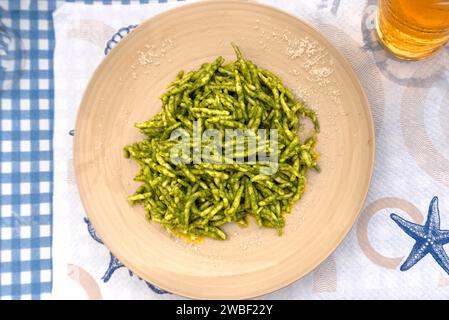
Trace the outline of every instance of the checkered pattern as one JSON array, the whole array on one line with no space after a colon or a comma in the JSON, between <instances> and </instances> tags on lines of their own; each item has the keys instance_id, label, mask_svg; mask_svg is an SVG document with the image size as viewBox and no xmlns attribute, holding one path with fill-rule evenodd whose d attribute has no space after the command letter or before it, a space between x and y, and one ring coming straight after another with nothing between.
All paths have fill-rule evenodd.
<instances>
[{"instance_id":1,"label":"checkered pattern","mask_svg":"<svg viewBox=\"0 0 449 320\"><path fill-rule=\"evenodd\" d=\"M52 13L62 1L42 0L0 0L0 189L0 299L34 299L45 298L51 292L52 274L51 246L52 242L52 223L53 153L52 146L53 124L53 60L54 38ZM83 1L69 0L67 2L102 3L145 3L158 1L138 0L87 0Z\"/></svg>"}]
</instances>

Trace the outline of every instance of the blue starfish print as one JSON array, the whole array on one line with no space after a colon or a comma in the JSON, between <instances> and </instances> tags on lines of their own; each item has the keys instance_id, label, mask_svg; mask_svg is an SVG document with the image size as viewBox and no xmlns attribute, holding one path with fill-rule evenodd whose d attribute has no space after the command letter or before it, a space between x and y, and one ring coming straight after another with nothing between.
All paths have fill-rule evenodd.
<instances>
[{"instance_id":1,"label":"blue starfish print","mask_svg":"<svg viewBox=\"0 0 449 320\"><path fill-rule=\"evenodd\" d=\"M107 43L106 47L104 51L105 55L123 38L134 29L138 26L136 25L130 25L130 26L119 29ZM109 265L105 273L101 279L105 282L105 283L109 281L114 272L119 269L125 267L123 263L116 258L111 252ZM104 244L100 237L98 236L91 223L88 218L84 218L84 220L87 225L88 231L92 238L99 243ZM148 287L154 292L158 294L170 294L170 293L155 286L139 277L138 278L144 281ZM74 130L70 130L69 134L73 136L75 134ZM128 271L131 278L134 274L129 270Z\"/></svg>"},{"instance_id":2,"label":"blue starfish print","mask_svg":"<svg viewBox=\"0 0 449 320\"><path fill-rule=\"evenodd\" d=\"M400 217L394 213L390 215L391 219L397 223L402 230L416 241L409 256L401 266L399 270L404 271L408 270L416 264L420 260L429 253L430 253L439 265L449 274L449 258L444 249L443 246L449 242L449 230L440 230L440 217L438 203L438 197L434 197L430 204L426 223L423 225L419 225L408 221Z\"/></svg>"},{"instance_id":3,"label":"blue starfish print","mask_svg":"<svg viewBox=\"0 0 449 320\"><path fill-rule=\"evenodd\" d=\"M107 55L118 42L120 41L133 30L138 26L136 25L129 25L128 27L124 27L119 29L106 44L106 46L104 50L104 54Z\"/></svg>"}]
</instances>

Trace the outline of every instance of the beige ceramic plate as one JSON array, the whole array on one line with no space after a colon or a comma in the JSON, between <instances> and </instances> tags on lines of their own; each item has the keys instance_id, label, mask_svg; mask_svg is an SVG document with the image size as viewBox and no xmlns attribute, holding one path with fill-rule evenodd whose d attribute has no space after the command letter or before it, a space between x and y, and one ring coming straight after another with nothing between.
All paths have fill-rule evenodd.
<instances>
[{"instance_id":1,"label":"beige ceramic plate","mask_svg":"<svg viewBox=\"0 0 449 320\"><path fill-rule=\"evenodd\" d=\"M143 23L115 47L97 69L87 89L79 111L74 147L77 182L83 204L96 230L112 253L136 274L159 287L179 295L196 298L248 298L268 293L288 285L317 267L339 244L351 228L365 199L373 169L374 145L373 122L367 102L354 72L341 55L320 33L291 15L270 7L250 2L222 1L208 1L183 6L159 15ZM148 118L160 110L161 104L158 97L180 69L189 70L220 55L228 59L235 59L230 45L232 41L238 44L246 57L280 75L289 87L304 98L318 113L322 129L319 138L318 150L322 154L320 174L310 173L307 192L287 219L284 236L280 237L272 230L258 228L254 223L244 229L231 225L225 227L230 239L222 242L210 240L199 246L188 245L171 237L157 225L147 222L142 207L131 208L127 202L127 196L133 193L137 185L133 180L138 168L134 161L123 158L122 147L143 138L132 124Z\"/></svg>"}]
</instances>

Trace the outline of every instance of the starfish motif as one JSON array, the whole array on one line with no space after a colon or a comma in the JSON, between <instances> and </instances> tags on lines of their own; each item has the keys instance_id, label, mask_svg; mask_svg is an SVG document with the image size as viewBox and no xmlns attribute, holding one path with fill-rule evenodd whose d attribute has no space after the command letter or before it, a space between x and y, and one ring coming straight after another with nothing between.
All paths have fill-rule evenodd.
<instances>
[{"instance_id":1,"label":"starfish motif","mask_svg":"<svg viewBox=\"0 0 449 320\"><path fill-rule=\"evenodd\" d=\"M103 242L99 236L97 234L92 225L92 224L89 219L85 217L84 220L84 221L87 225L88 231L91 237L96 241L102 244L103 244Z\"/></svg>"},{"instance_id":2,"label":"starfish motif","mask_svg":"<svg viewBox=\"0 0 449 320\"><path fill-rule=\"evenodd\" d=\"M109 265L105 273L101 279L105 282L105 283L109 281L114 272L118 269L126 266L120 261L110 252L110 260ZM87 224L87 228L90 235L94 240L102 244L104 244L100 237L97 234L88 218L84 218L84 222ZM158 294L170 294L170 293L157 287L150 283L145 281L138 277L138 278L146 283L147 287L151 289L154 292ZM129 270L128 271L131 278L134 274Z\"/></svg>"},{"instance_id":3,"label":"starfish motif","mask_svg":"<svg viewBox=\"0 0 449 320\"><path fill-rule=\"evenodd\" d=\"M106 46L104 50L104 54L107 55L118 42L120 41L133 30L138 26L136 25L129 25L128 27L124 27L119 29L106 44Z\"/></svg>"},{"instance_id":4,"label":"starfish motif","mask_svg":"<svg viewBox=\"0 0 449 320\"><path fill-rule=\"evenodd\" d=\"M399 270L404 271L408 270L412 267L425 256L426 256L429 252L439 265L449 274L449 258L444 249L443 246L449 242L449 230L440 230L440 217L438 203L438 197L434 197L431 202L429 207L426 224L422 225L416 224L408 221L393 213L390 216L402 230L416 241L409 256L401 266Z\"/></svg>"},{"instance_id":5,"label":"starfish motif","mask_svg":"<svg viewBox=\"0 0 449 320\"><path fill-rule=\"evenodd\" d=\"M104 52L106 56L118 42L138 26L136 25L130 25L127 27L125 27L118 30L107 43ZM120 261L110 252L110 260L109 265L105 273L101 279L105 282L108 282L115 271L121 268L126 266ZM88 218L84 218L84 220L87 225L88 231L92 238L99 243L104 244L100 237L98 236L91 223ZM154 292L158 294L170 294L170 293L157 287L152 284L148 282L144 281L148 287ZM73 136L75 134L74 130L70 130L69 134ZM128 271L131 278L134 274L129 270ZM139 276L138 279L142 280Z\"/></svg>"}]
</instances>

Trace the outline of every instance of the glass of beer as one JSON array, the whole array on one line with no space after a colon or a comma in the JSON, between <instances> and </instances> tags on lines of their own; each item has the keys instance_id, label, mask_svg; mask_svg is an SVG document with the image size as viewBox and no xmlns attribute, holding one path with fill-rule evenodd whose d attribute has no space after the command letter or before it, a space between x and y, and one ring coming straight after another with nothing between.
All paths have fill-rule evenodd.
<instances>
[{"instance_id":1,"label":"glass of beer","mask_svg":"<svg viewBox=\"0 0 449 320\"><path fill-rule=\"evenodd\" d=\"M412 60L416 60L429 57L443 47L449 40L449 0L379 0L379 9L376 27L378 35L382 43L395 55L400 58Z\"/></svg>"}]
</instances>

